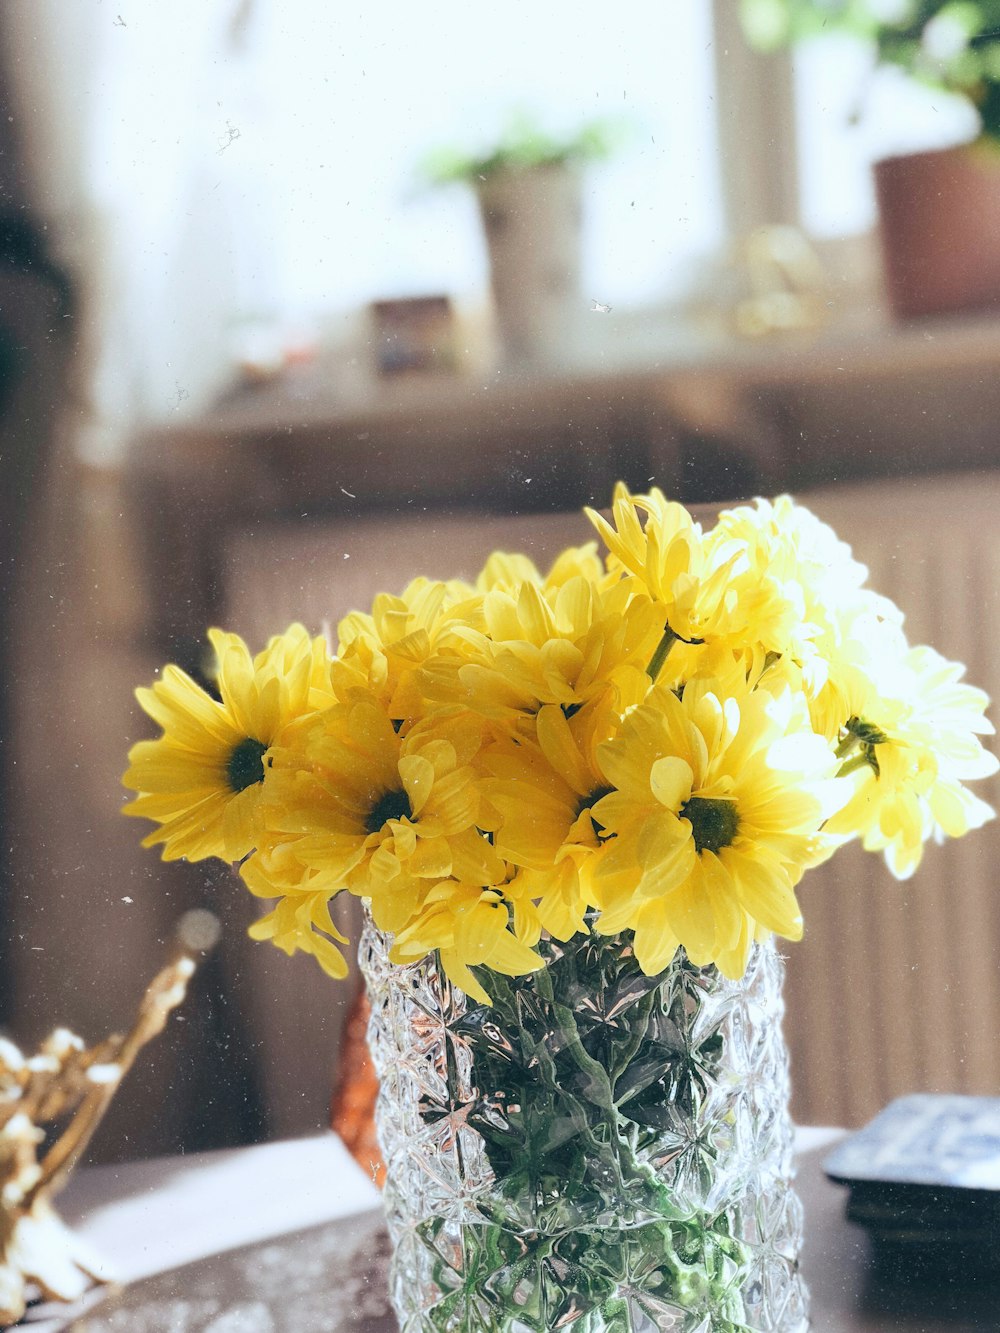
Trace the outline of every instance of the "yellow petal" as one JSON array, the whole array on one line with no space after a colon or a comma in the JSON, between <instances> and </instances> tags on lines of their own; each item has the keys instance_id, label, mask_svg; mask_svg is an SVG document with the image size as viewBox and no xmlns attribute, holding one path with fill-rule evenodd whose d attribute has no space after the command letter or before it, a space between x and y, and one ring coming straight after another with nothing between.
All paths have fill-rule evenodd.
<instances>
[{"instance_id":1,"label":"yellow petal","mask_svg":"<svg viewBox=\"0 0 1000 1333\"><path fill-rule=\"evenodd\" d=\"M635 927L634 944L636 959L646 976L656 976L666 968L673 958L679 945L678 937L672 929L667 907L664 902L658 901L645 906L640 913Z\"/></svg>"},{"instance_id":2,"label":"yellow petal","mask_svg":"<svg viewBox=\"0 0 1000 1333\"><path fill-rule=\"evenodd\" d=\"M238 636L216 629L209 629L208 636L218 658L219 690L224 704L231 713L238 728L246 735L252 735L254 728L253 706L256 694L253 663L246 645Z\"/></svg>"},{"instance_id":3,"label":"yellow petal","mask_svg":"<svg viewBox=\"0 0 1000 1333\"><path fill-rule=\"evenodd\" d=\"M556 705L546 705L540 709L537 718L537 736L540 747L553 768L576 794L582 796L589 794L597 784L574 739L569 723L560 707Z\"/></svg>"},{"instance_id":4,"label":"yellow petal","mask_svg":"<svg viewBox=\"0 0 1000 1333\"><path fill-rule=\"evenodd\" d=\"M449 842L443 838L418 839L415 851L406 864L408 872L422 878L443 878L449 876L452 870L452 856Z\"/></svg>"},{"instance_id":5,"label":"yellow petal","mask_svg":"<svg viewBox=\"0 0 1000 1333\"><path fill-rule=\"evenodd\" d=\"M136 690L136 697L146 713L179 744L194 750L202 750L208 736L223 746L232 743L233 726L222 705L207 694L189 677L177 667L169 666L164 670L164 679L156 683L152 689L141 688Z\"/></svg>"},{"instance_id":6,"label":"yellow petal","mask_svg":"<svg viewBox=\"0 0 1000 1333\"><path fill-rule=\"evenodd\" d=\"M322 935L314 932L307 937L309 941L308 950L317 960L325 973L332 978L337 980L345 978L349 973L348 963L338 949Z\"/></svg>"},{"instance_id":7,"label":"yellow petal","mask_svg":"<svg viewBox=\"0 0 1000 1333\"><path fill-rule=\"evenodd\" d=\"M744 922L744 916L732 877L721 859L710 852L703 852L699 857L702 886L710 904L715 922L715 934L714 955L736 948Z\"/></svg>"},{"instance_id":8,"label":"yellow petal","mask_svg":"<svg viewBox=\"0 0 1000 1333\"><path fill-rule=\"evenodd\" d=\"M654 796L668 811L678 812L682 804L690 798L693 779L692 769L683 759L673 756L666 756L653 763L650 773L650 785Z\"/></svg>"},{"instance_id":9,"label":"yellow petal","mask_svg":"<svg viewBox=\"0 0 1000 1333\"><path fill-rule=\"evenodd\" d=\"M801 912L785 868L765 865L751 853L741 853L732 848L723 848L719 857L730 872L742 905L753 919L768 929L788 939L796 940L801 938L803 927Z\"/></svg>"},{"instance_id":10,"label":"yellow petal","mask_svg":"<svg viewBox=\"0 0 1000 1333\"><path fill-rule=\"evenodd\" d=\"M435 771L432 763L424 756L417 754L405 754L399 759L398 771L408 798L413 816L419 816L434 786Z\"/></svg>"},{"instance_id":11,"label":"yellow petal","mask_svg":"<svg viewBox=\"0 0 1000 1333\"><path fill-rule=\"evenodd\" d=\"M716 958L716 966L725 977L732 980L740 980L745 973L754 936L750 919L744 912L739 935L733 947L727 950L718 951Z\"/></svg>"},{"instance_id":12,"label":"yellow petal","mask_svg":"<svg viewBox=\"0 0 1000 1333\"><path fill-rule=\"evenodd\" d=\"M692 962L697 966L704 966L712 961L715 947L715 917L709 896L700 889L699 876L695 873L683 885L670 894L666 901L670 924Z\"/></svg>"},{"instance_id":13,"label":"yellow petal","mask_svg":"<svg viewBox=\"0 0 1000 1333\"><path fill-rule=\"evenodd\" d=\"M457 834L476 823L479 807L479 793L474 780L472 769L465 768L445 775L435 783L431 807L427 812L428 817L432 814L441 833L448 837Z\"/></svg>"},{"instance_id":14,"label":"yellow petal","mask_svg":"<svg viewBox=\"0 0 1000 1333\"><path fill-rule=\"evenodd\" d=\"M526 944L518 940L509 931L505 930L494 935L493 945L488 957L488 965L494 970L510 976L524 975L537 970L544 966L542 959Z\"/></svg>"},{"instance_id":15,"label":"yellow petal","mask_svg":"<svg viewBox=\"0 0 1000 1333\"><path fill-rule=\"evenodd\" d=\"M234 862L240 860L253 850L257 838L258 830L255 818L258 809L261 789L259 785L254 785L235 795L226 803L222 823L226 859Z\"/></svg>"},{"instance_id":16,"label":"yellow petal","mask_svg":"<svg viewBox=\"0 0 1000 1333\"><path fill-rule=\"evenodd\" d=\"M457 951L453 949L440 949L439 955L444 972L453 984L475 1002L487 1006L491 1005L491 997L476 979Z\"/></svg>"},{"instance_id":17,"label":"yellow petal","mask_svg":"<svg viewBox=\"0 0 1000 1333\"><path fill-rule=\"evenodd\" d=\"M123 784L133 790L148 793L177 793L220 790L225 786L225 764L228 757L227 750L200 754L172 745L168 739L162 738L158 740L137 742L129 751L129 766L123 778Z\"/></svg>"}]
</instances>

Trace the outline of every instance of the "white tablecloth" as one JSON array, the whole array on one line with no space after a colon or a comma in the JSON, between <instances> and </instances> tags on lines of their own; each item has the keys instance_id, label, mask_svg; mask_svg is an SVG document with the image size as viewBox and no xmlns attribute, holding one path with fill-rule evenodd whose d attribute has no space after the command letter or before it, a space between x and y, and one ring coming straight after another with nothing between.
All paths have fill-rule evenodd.
<instances>
[{"instance_id":1,"label":"white tablecloth","mask_svg":"<svg viewBox=\"0 0 1000 1333\"><path fill-rule=\"evenodd\" d=\"M131 1282L207 1256L378 1207L381 1195L333 1132L324 1135L233 1150L86 1169L72 1180L57 1204L62 1215L102 1259L107 1276L121 1282Z\"/></svg>"}]
</instances>

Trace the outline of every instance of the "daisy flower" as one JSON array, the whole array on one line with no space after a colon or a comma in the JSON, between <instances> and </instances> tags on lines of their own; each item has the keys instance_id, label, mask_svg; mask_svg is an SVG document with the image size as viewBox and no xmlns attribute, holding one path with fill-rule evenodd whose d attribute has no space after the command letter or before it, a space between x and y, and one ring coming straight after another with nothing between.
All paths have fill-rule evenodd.
<instances>
[{"instance_id":1,"label":"daisy flower","mask_svg":"<svg viewBox=\"0 0 1000 1333\"><path fill-rule=\"evenodd\" d=\"M831 821L830 831L860 837L866 850L883 852L890 870L899 879L909 878L921 862L925 841L961 836L993 818L993 809L967 789L964 782L992 775L998 770L998 758L984 749L977 736L994 732L984 714L988 696L961 680L965 669L926 646L909 648L900 634L881 636L882 654L873 654L867 669L854 672L843 702L849 713L842 723L836 753L853 787L851 798Z\"/></svg>"},{"instance_id":2,"label":"daisy flower","mask_svg":"<svg viewBox=\"0 0 1000 1333\"><path fill-rule=\"evenodd\" d=\"M650 684L645 668L662 634L662 615L646 596L634 596L621 584L606 588L577 573L556 587L539 588L532 580L510 589L497 587L483 596L483 631L465 630L462 655L443 653L427 663L422 678L426 694L442 702L462 699L484 716L513 726L520 719L530 726L539 707L553 703L572 713L616 692L626 704L640 699Z\"/></svg>"},{"instance_id":3,"label":"daisy flower","mask_svg":"<svg viewBox=\"0 0 1000 1333\"><path fill-rule=\"evenodd\" d=\"M602 934L634 929L636 957L649 975L662 971L680 944L697 967L714 963L729 977L743 974L752 939L771 931L792 939L801 937L802 919L793 889L805 868L828 856L837 844L819 833L826 818L847 795L832 778L838 764L825 742L812 733L804 699L788 691L776 697L763 689L736 695L713 691L711 681L687 685L681 697L660 687L625 719L617 736L597 747L600 766L613 791L597 802L592 811L609 843L594 873Z\"/></svg>"},{"instance_id":4,"label":"daisy flower","mask_svg":"<svg viewBox=\"0 0 1000 1333\"><path fill-rule=\"evenodd\" d=\"M609 549L609 569L632 579L658 606L664 653L674 641L701 643L723 633L729 605L725 596L732 577L731 561L740 554L739 549L724 553L724 560L712 559L701 528L681 504L669 501L658 488L646 495L632 496L621 482L615 488L612 510L613 525L591 508L585 511ZM660 662L651 665L650 675L656 680Z\"/></svg>"},{"instance_id":5,"label":"daisy flower","mask_svg":"<svg viewBox=\"0 0 1000 1333\"><path fill-rule=\"evenodd\" d=\"M253 659L240 637L214 628L208 634L216 656L219 699L214 699L177 666L167 666L160 681L135 693L142 708L163 728L161 737L133 745L122 784L139 794L123 809L126 814L152 820L159 826L142 841L144 846L162 845L164 860L183 858L193 861L213 856L237 862L252 850L256 835L256 820L271 745L289 723L331 703L329 653L324 639L310 637L302 625L294 624Z\"/></svg>"},{"instance_id":6,"label":"daisy flower","mask_svg":"<svg viewBox=\"0 0 1000 1333\"><path fill-rule=\"evenodd\" d=\"M261 816L264 831L259 848L241 869L248 886L259 895L350 892L371 900L373 916L380 928L397 932L418 908L429 885L450 876L481 884L503 882L505 867L480 829L484 818L477 776L470 762L482 744L479 722L454 712L401 735L383 707L371 696L360 691L352 700L329 709L290 736L290 744L276 748Z\"/></svg>"},{"instance_id":7,"label":"daisy flower","mask_svg":"<svg viewBox=\"0 0 1000 1333\"><path fill-rule=\"evenodd\" d=\"M370 614L352 612L338 624L338 650L333 667L334 685L341 699L359 687L372 691L396 722L418 720L427 710L417 675L424 663L446 643L453 642L455 629L466 625L481 626L481 595L462 581L441 582L417 577L397 596L378 594Z\"/></svg>"}]
</instances>

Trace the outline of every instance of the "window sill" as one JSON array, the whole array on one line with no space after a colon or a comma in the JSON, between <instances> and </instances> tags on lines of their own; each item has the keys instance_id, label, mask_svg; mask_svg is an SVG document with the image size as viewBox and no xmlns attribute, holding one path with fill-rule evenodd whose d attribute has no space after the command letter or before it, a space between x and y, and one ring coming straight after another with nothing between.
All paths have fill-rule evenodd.
<instances>
[{"instance_id":1,"label":"window sill","mask_svg":"<svg viewBox=\"0 0 1000 1333\"><path fill-rule=\"evenodd\" d=\"M793 395L801 388L896 381L900 390L929 376L935 382L957 373L985 376L1000 367L1000 319L982 315L894 324L880 317L859 327L770 335L753 340L669 323L645 340L637 335L639 319L655 327L660 316L635 316L626 347L592 343L587 357L574 365L546 367L531 374L511 374L501 369L380 379L355 365L334 374L314 365L257 387L248 387L202 415L143 432L136 446L141 456L154 438L173 448L189 437L221 445L235 440L319 432L348 438L353 430L456 426L466 432L536 421L539 430L570 401L582 412L620 404L623 409L669 401L674 390L686 399L688 389L706 393L706 417L713 388ZM697 429L697 410L682 415Z\"/></svg>"}]
</instances>

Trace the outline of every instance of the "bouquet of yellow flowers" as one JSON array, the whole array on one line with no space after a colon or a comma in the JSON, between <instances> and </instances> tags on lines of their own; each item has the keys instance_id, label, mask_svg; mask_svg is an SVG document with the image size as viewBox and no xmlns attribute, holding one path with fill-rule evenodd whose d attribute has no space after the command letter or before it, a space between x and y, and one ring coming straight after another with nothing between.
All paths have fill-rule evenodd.
<instances>
[{"instance_id":1,"label":"bouquet of yellow flowers","mask_svg":"<svg viewBox=\"0 0 1000 1333\"><path fill-rule=\"evenodd\" d=\"M347 972L329 902L343 890L365 900L392 967L421 963L458 994L479 1086L475 1123L502 1192L542 1199L571 1124L592 1126L588 1150L560 1169L579 1191L568 1213L523 1224L534 1235L580 1235L579 1206L588 1189L604 1200L645 1197L645 1211L616 1251L604 1229L600 1249L622 1271L655 1253L661 1301L709 1312L713 1329L748 1328L746 1241L724 1207L680 1212L639 1142L655 1129L651 1089L694 1114L707 1097L699 1080L664 1080L678 993L652 984L674 967L689 1018L702 999L705 974L737 984L774 934L796 940L803 930L796 889L803 872L857 837L902 879L915 871L927 839L965 834L993 814L964 784L998 768L983 746L985 694L962 681L963 667L906 640L898 608L865 586L867 572L829 528L787 496L724 510L708 531L658 491L635 497L619 485L609 518L587 511L608 554L593 543L565 551L543 575L526 556L493 554L474 583L420 579L340 622L336 652L295 624L254 658L236 635L210 630L217 661L218 699L173 666L139 700L164 733L134 746L124 782L138 794L125 811L156 823L145 844L163 846L163 857L235 861L249 891L278 903L252 927L253 937L312 954L333 977ZM573 1282L539 1277L526 1304L513 1276L507 1298L521 1309L515 1328L555 1327L586 1280L603 1321L558 1326L619 1329L622 1276L598 1278L592 1257L572 1262ZM405 1328L449 1328L458 1301L501 1289L496 1239L510 1228L491 1214L492 1238L477 1249L465 1238L459 1279L444 1280L437 1232L431 1273L446 1313ZM569 1106L554 1079L532 1124L522 1123L545 1048L592 1070ZM611 1035L615 996L643 1018L622 1046ZM701 1083L718 1077L719 1046L703 1047ZM604 1027L580 1025L600 993ZM613 1163L599 1125L615 1122ZM655 1244L637 1243L645 1225L655 1227ZM474 1327L508 1327L480 1313ZM520 1033L522 1063L511 1048L513 1029Z\"/></svg>"},{"instance_id":2,"label":"bouquet of yellow flowers","mask_svg":"<svg viewBox=\"0 0 1000 1333\"><path fill-rule=\"evenodd\" d=\"M235 861L250 892L281 901L251 932L286 949L310 951L334 977L347 971L327 905L342 890L370 900L374 921L394 936L393 959L407 964L437 949L447 975L470 996L486 999L472 965L516 976L540 966L535 947L543 931L561 940L592 927L605 934L634 931L636 957L646 973L661 971L681 945L691 960L736 978L744 971L751 942L768 931L796 939L803 927L794 889L803 872L852 837L883 853L896 877L911 875L929 838L966 833L993 813L963 785L998 766L980 744L986 695L961 681L962 667L905 640L898 608L864 586L866 571L826 526L788 497L724 511L708 534L658 491L636 498L617 488L612 522L589 512L610 553L602 562L594 544L565 551L544 577L525 556L493 555L474 584L414 579L400 596L378 595L370 614L352 613L340 625L337 653L295 624L253 658L238 636L213 629L219 697L214 699L175 666L138 698L164 735L134 745L124 782L139 793L125 812L156 821L145 845L163 845L163 857Z\"/></svg>"}]
</instances>

